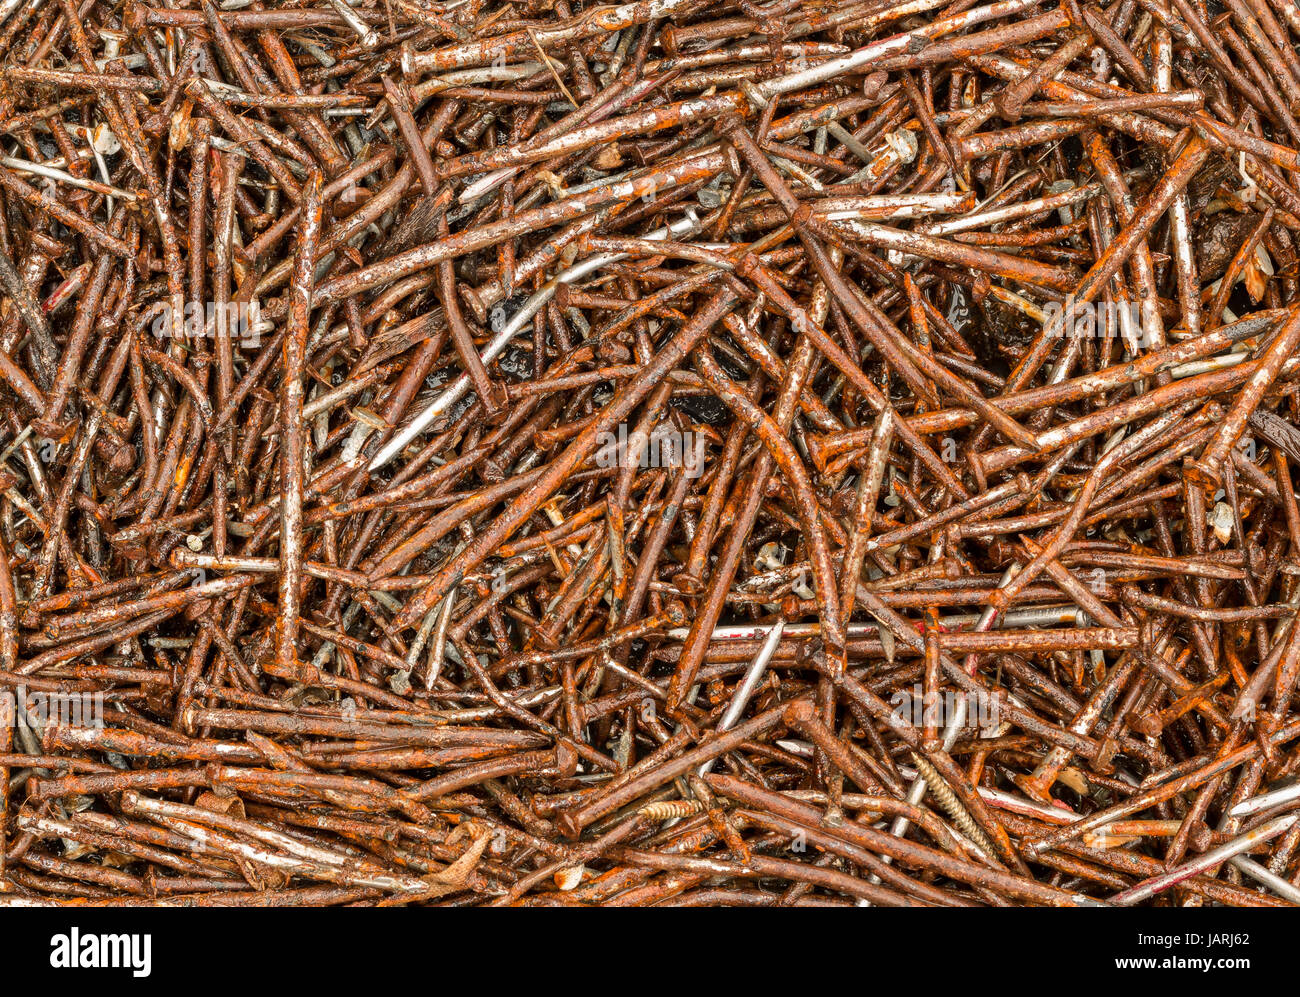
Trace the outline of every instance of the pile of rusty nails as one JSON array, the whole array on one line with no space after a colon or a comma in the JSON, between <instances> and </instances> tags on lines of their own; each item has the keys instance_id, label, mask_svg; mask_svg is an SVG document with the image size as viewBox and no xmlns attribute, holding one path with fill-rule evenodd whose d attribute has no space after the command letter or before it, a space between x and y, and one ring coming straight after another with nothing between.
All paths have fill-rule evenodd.
<instances>
[{"instance_id":1,"label":"pile of rusty nails","mask_svg":"<svg viewBox=\"0 0 1300 997\"><path fill-rule=\"evenodd\" d=\"M1292 473L1300 458L1300 9L1288 0L644 0L604 7L573 0L308 0L302 3L3 0L0 20L0 905L1292 906L1300 902L1300 515Z\"/></svg>"}]
</instances>

